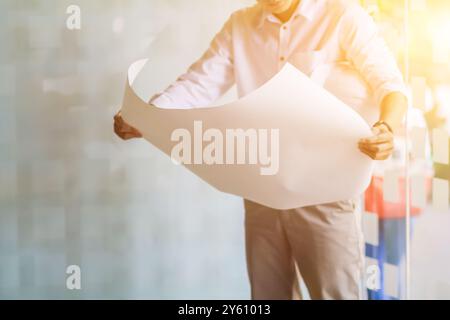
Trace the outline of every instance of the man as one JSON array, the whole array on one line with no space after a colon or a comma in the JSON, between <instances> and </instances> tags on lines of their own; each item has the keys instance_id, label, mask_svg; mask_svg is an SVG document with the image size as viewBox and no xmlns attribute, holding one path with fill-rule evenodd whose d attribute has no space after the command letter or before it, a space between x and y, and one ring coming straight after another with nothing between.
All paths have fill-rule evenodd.
<instances>
[{"instance_id":1,"label":"man","mask_svg":"<svg viewBox=\"0 0 450 320\"><path fill-rule=\"evenodd\" d=\"M290 62L308 75L319 65L339 61L347 61L360 72L372 89L376 101L380 108L379 121L373 125L373 136L361 140L358 147L361 151L377 161L387 159L393 152L393 131L400 125L407 108L402 77L391 54L378 34L374 22L359 5L337 0L258 0L254 6L233 13L205 53L187 72L162 93L154 97L150 103L162 107L188 108L208 105L227 91L233 84L237 85L239 96L243 96L262 85L280 70L286 62ZM298 296L297 266L313 299L361 299L360 283L363 260L363 241L354 200L343 201L289 210L276 210L245 200L246 250L252 299L292 299ZM115 132L124 140L141 136L139 132L126 124L118 113L115 117Z\"/></svg>"}]
</instances>

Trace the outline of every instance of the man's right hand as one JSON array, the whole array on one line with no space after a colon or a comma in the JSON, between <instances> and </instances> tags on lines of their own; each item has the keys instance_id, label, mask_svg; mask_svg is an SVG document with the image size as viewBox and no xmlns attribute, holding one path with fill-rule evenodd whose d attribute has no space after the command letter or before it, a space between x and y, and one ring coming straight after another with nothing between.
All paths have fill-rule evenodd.
<instances>
[{"instance_id":1,"label":"man's right hand","mask_svg":"<svg viewBox=\"0 0 450 320\"><path fill-rule=\"evenodd\" d=\"M114 117L114 131L121 139L126 140L132 139L135 138L141 138L142 134L136 129L126 123L123 119L121 115L120 110Z\"/></svg>"}]
</instances>

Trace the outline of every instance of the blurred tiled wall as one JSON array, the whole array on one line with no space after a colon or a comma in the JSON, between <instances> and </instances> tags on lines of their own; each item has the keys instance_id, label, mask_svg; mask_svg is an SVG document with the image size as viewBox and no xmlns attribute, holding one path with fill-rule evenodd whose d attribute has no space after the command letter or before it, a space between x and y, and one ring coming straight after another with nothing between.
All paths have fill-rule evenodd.
<instances>
[{"instance_id":1,"label":"blurred tiled wall","mask_svg":"<svg viewBox=\"0 0 450 320\"><path fill-rule=\"evenodd\" d=\"M190 0L107 0L89 1L23 0L0 0L0 299L27 298L249 298L243 241L243 210L241 200L215 191L183 168L173 166L167 157L143 141L121 142L112 133L112 117L120 105L128 65L138 58L149 57L154 76L147 80L148 90L156 91L164 87L198 57L232 11L254 1ZM81 266L82 291L66 290L66 267L73 264ZM67 8L76 4L81 10L81 30L70 30L66 28Z\"/></svg>"}]
</instances>

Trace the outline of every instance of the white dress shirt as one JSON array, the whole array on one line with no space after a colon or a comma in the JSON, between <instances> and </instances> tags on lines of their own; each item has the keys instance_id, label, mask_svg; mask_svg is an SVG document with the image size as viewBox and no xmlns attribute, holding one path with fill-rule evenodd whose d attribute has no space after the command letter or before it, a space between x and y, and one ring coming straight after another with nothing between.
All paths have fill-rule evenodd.
<instances>
[{"instance_id":1,"label":"white dress shirt","mask_svg":"<svg viewBox=\"0 0 450 320\"><path fill-rule=\"evenodd\" d=\"M392 54L377 30L377 26L371 17L358 4L349 4L342 0L302 0L289 22L283 23L259 4L234 12L213 40L204 55L170 86L165 90L151 99L150 103L161 108L181 108L206 107L228 91L236 83L239 98L258 88L278 73L285 63L289 62L310 76L317 67L326 64L342 62L350 63L362 76L372 90L373 98L378 107L386 95L392 92L406 92L401 73Z\"/></svg>"}]
</instances>

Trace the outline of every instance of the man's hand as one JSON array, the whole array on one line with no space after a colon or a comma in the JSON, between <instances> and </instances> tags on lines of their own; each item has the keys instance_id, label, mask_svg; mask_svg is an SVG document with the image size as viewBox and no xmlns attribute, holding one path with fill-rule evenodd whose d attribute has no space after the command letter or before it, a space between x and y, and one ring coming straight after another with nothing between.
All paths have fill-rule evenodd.
<instances>
[{"instance_id":1,"label":"man's hand","mask_svg":"<svg viewBox=\"0 0 450 320\"><path fill-rule=\"evenodd\" d=\"M372 128L373 136L366 138L360 140L358 146L360 151L364 153L374 160L385 160L389 158L392 154L394 149L394 136L393 134L386 125L381 124Z\"/></svg>"},{"instance_id":2,"label":"man's hand","mask_svg":"<svg viewBox=\"0 0 450 320\"><path fill-rule=\"evenodd\" d=\"M114 117L114 131L120 138L124 140L128 140L134 138L141 138L142 134L136 129L125 123L121 115L120 110Z\"/></svg>"}]
</instances>

